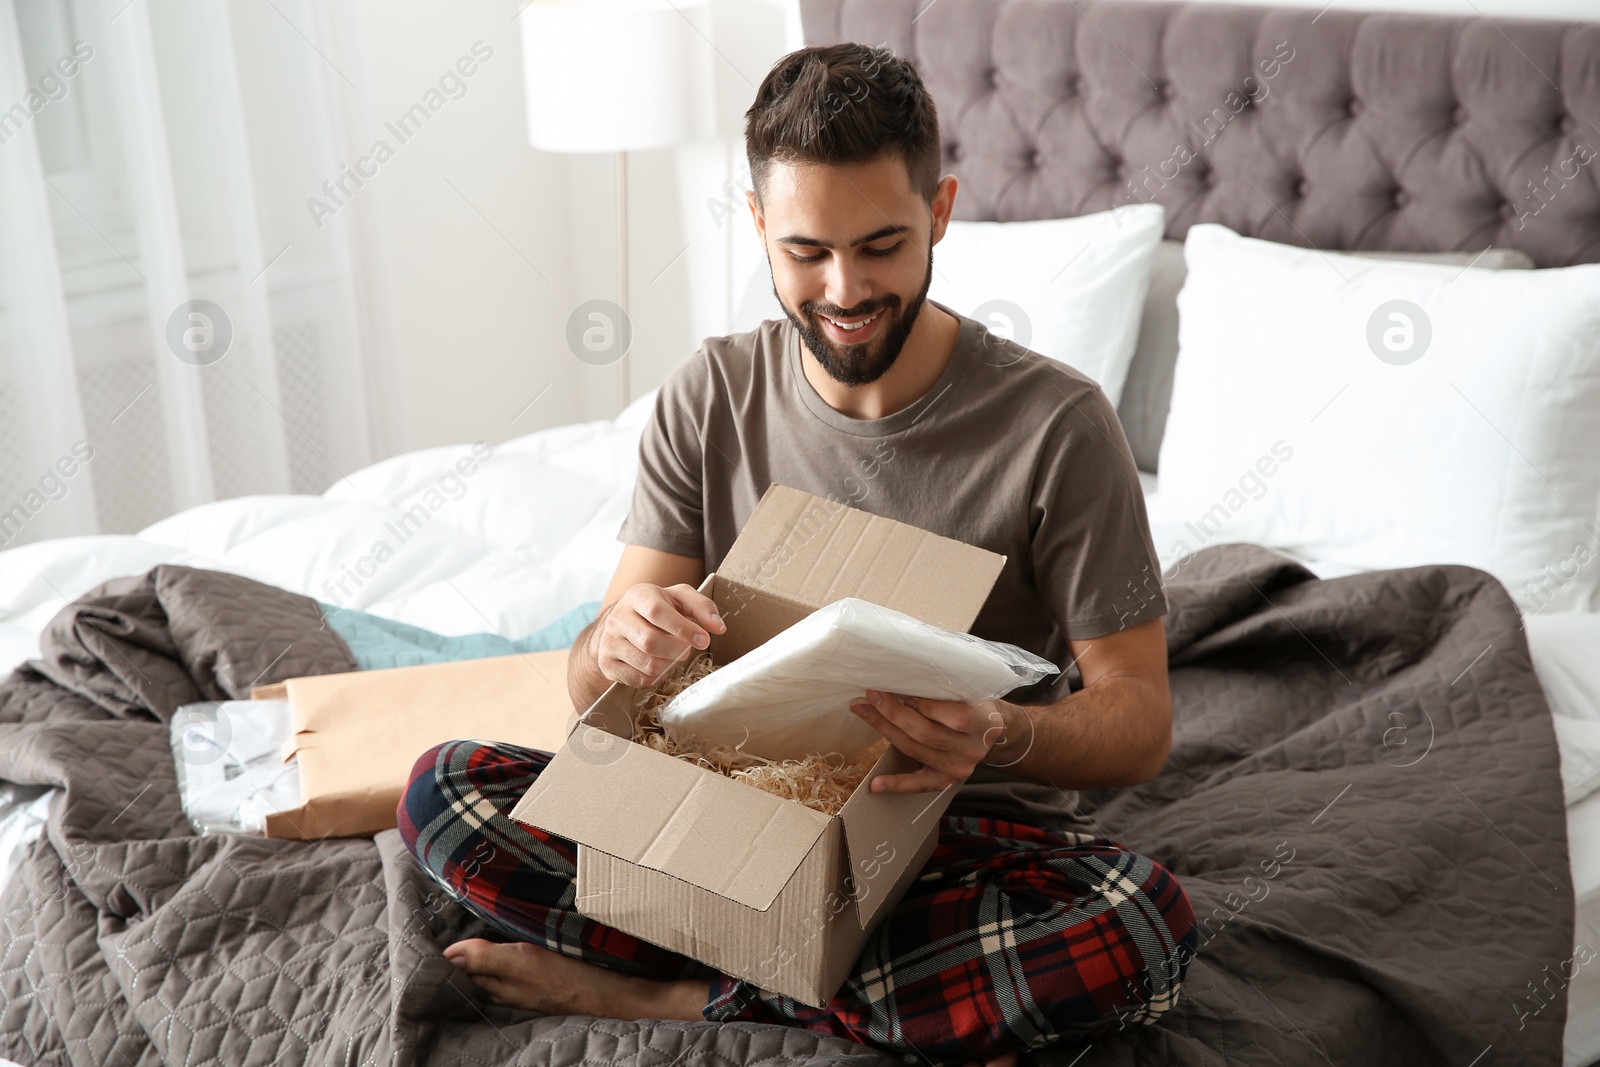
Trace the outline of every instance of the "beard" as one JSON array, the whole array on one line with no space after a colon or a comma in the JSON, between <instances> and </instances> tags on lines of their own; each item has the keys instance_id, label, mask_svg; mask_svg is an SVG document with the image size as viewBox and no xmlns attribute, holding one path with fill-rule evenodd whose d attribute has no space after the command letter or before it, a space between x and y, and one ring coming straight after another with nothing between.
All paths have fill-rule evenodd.
<instances>
[{"instance_id":1,"label":"beard","mask_svg":"<svg viewBox=\"0 0 1600 1067\"><path fill-rule=\"evenodd\" d=\"M933 273L931 248L927 268L920 290L903 312L898 311L899 297L893 294L839 317L851 318L881 310L890 315L891 321L879 330L874 341L856 345L838 345L830 339L821 323L817 321L818 309L814 303L801 306L805 321L796 317L773 289L780 306L822 368L837 382L851 387L875 381L888 371L898 357L926 300Z\"/></svg>"}]
</instances>

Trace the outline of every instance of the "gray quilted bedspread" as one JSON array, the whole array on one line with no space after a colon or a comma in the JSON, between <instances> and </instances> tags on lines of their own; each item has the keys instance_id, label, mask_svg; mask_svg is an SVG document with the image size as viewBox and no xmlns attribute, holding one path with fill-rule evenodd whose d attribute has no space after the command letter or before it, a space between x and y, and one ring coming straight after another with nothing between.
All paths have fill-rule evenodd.
<instances>
[{"instance_id":1,"label":"gray quilted bedspread","mask_svg":"<svg viewBox=\"0 0 1600 1067\"><path fill-rule=\"evenodd\" d=\"M1168 584L1168 632L1176 722L1172 761L1156 780L1136 788L1085 797L1085 812L1107 833L1177 872L1203 920L1202 944L1177 1007L1162 1023L1044 1050L1043 1064L1557 1064L1566 1009L1556 974L1572 956L1572 901L1556 745L1513 604L1497 581L1469 567L1434 566L1326 581L1264 549L1226 544L1201 550ZM440 955L452 940L489 931L432 887L395 834L309 843L192 835L180 808L165 723L183 702L245 696L252 684L355 667L312 600L228 574L165 566L101 586L61 612L48 629L40 656L0 685L0 780L66 786L28 860L0 898L0 1054L28 1066L185 1064L687 1064L894 1063L870 1048L795 1028L747 1024L641 1023L542 1016L493 1004Z\"/></svg>"}]
</instances>

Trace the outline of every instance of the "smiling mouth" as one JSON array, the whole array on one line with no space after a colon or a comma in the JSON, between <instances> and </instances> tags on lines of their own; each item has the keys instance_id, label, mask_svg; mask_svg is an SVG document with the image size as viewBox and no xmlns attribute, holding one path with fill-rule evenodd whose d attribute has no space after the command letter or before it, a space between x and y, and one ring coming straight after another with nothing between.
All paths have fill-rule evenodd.
<instances>
[{"instance_id":1,"label":"smiling mouth","mask_svg":"<svg viewBox=\"0 0 1600 1067\"><path fill-rule=\"evenodd\" d=\"M882 309L862 318L841 320L818 314L818 318L828 325L840 338L864 337L874 332L875 328L883 313Z\"/></svg>"}]
</instances>

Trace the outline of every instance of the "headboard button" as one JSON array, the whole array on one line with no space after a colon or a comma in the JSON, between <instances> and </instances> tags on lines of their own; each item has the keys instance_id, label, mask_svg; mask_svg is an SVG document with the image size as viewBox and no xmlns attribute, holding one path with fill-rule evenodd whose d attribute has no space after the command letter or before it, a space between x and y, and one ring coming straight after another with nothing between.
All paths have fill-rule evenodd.
<instances>
[{"instance_id":1,"label":"headboard button","mask_svg":"<svg viewBox=\"0 0 1600 1067\"><path fill-rule=\"evenodd\" d=\"M1352 97L1346 104L1346 111L1349 116L1354 117L1359 116L1364 106L1360 99Z\"/></svg>"},{"instance_id":2,"label":"headboard button","mask_svg":"<svg viewBox=\"0 0 1600 1067\"><path fill-rule=\"evenodd\" d=\"M1403 208L1411 202L1410 194L1405 189L1397 189L1393 195L1393 203L1396 208Z\"/></svg>"},{"instance_id":3,"label":"headboard button","mask_svg":"<svg viewBox=\"0 0 1600 1067\"><path fill-rule=\"evenodd\" d=\"M1559 125L1561 132L1570 134L1576 130L1578 123L1574 116L1567 114L1561 118Z\"/></svg>"},{"instance_id":4,"label":"headboard button","mask_svg":"<svg viewBox=\"0 0 1600 1067\"><path fill-rule=\"evenodd\" d=\"M1309 183L1306 179L1301 179L1296 183L1295 190L1296 194L1299 198L1303 199L1307 197L1310 188Z\"/></svg>"},{"instance_id":5,"label":"headboard button","mask_svg":"<svg viewBox=\"0 0 1600 1067\"><path fill-rule=\"evenodd\" d=\"M1177 95L1177 88L1169 81L1161 83L1160 88L1161 95L1165 100L1170 101L1174 99Z\"/></svg>"},{"instance_id":6,"label":"headboard button","mask_svg":"<svg viewBox=\"0 0 1600 1067\"><path fill-rule=\"evenodd\" d=\"M1507 220L1511 220L1517 216L1517 210L1514 204L1508 201L1504 201L1500 206L1499 212L1502 217Z\"/></svg>"},{"instance_id":7,"label":"headboard button","mask_svg":"<svg viewBox=\"0 0 1600 1067\"><path fill-rule=\"evenodd\" d=\"M1464 107L1458 106L1455 110L1453 116L1454 124L1459 127L1466 124L1468 117L1467 113Z\"/></svg>"},{"instance_id":8,"label":"headboard button","mask_svg":"<svg viewBox=\"0 0 1600 1067\"><path fill-rule=\"evenodd\" d=\"M997 68L991 67L986 71L986 78L987 82L991 88L997 88L999 84L999 72Z\"/></svg>"}]
</instances>

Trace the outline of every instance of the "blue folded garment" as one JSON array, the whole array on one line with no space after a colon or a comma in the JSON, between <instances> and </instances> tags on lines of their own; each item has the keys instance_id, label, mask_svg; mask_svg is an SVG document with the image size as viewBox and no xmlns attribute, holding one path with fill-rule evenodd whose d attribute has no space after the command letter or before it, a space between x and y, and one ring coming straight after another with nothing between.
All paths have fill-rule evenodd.
<instances>
[{"instance_id":1,"label":"blue folded garment","mask_svg":"<svg viewBox=\"0 0 1600 1067\"><path fill-rule=\"evenodd\" d=\"M494 633L446 635L353 609L318 602L328 623L349 647L361 671L419 665L569 648L582 630L597 617L601 602L593 601L579 605L535 633L513 640Z\"/></svg>"}]
</instances>

